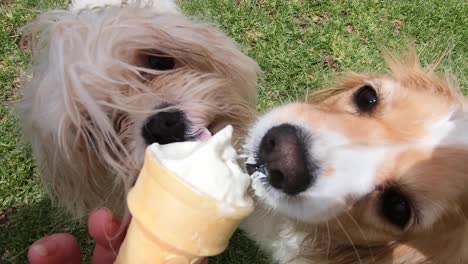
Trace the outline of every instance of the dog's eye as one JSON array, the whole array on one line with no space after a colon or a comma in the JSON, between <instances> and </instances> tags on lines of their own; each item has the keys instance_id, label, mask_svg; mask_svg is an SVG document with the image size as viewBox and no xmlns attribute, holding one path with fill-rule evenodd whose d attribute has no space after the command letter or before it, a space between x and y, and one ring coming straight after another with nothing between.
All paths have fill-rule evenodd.
<instances>
[{"instance_id":1,"label":"dog's eye","mask_svg":"<svg viewBox=\"0 0 468 264\"><path fill-rule=\"evenodd\" d=\"M370 113L374 110L378 103L378 98L377 93L373 87L369 85L366 85L362 87L354 94L354 102L360 112L366 113Z\"/></svg>"},{"instance_id":2,"label":"dog's eye","mask_svg":"<svg viewBox=\"0 0 468 264\"><path fill-rule=\"evenodd\" d=\"M383 191L380 198L381 204L381 211L384 217L391 223L403 229L406 227L411 217L412 212L410 204L407 197L395 188L391 187Z\"/></svg>"},{"instance_id":3,"label":"dog's eye","mask_svg":"<svg viewBox=\"0 0 468 264\"><path fill-rule=\"evenodd\" d=\"M147 67L154 70L162 71L171 70L175 68L176 63L174 58L168 55L160 54L150 54L152 55L147 55Z\"/></svg>"}]
</instances>

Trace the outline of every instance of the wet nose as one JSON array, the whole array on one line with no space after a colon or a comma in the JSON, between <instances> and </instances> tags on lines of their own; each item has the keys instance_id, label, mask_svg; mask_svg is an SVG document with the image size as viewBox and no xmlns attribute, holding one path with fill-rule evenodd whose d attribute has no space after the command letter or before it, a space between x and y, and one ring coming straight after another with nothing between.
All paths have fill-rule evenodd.
<instances>
[{"instance_id":1,"label":"wet nose","mask_svg":"<svg viewBox=\"0 0 468 264\"><path fill-rule=\"evenodd\" d=\"M304 191L308 188L312 181L311 173L308 169L308 165L305 142L300 133L300 129L292 125L286 124L271 128L262 139L259 150L259 159L264 162L267 173L267 178L271 186L284 192L290 195L294 195Z\"/></svg>"},{"instance_id":2,"label":"wet nose","mask_svg":"<svg viewBox=\"0 0 468 264\"><path fill-rule=\"evenodd\" d=\"M160 112L153 115L148 118L145 123L142 129L142 136L146 144L149 145L153 143L166 144L177 142L185 141L185 137L187 128L187 122L184 113L180 111L172 111L168 112Z\"/></svg>"}]
</instances>

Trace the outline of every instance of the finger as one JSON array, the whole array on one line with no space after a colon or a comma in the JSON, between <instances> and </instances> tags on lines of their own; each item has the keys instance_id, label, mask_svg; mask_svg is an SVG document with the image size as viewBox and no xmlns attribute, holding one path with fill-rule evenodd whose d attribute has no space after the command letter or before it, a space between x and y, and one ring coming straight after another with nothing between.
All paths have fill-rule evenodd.
<instances>
[{"instance_id":1,"label":"finger","mask_svg":"<svg viewBox=\"0 0 468 264\"><path fill-rule=\"evenodd\" d=\"M48 236L41 239L32 244L28 251L28 257L29 263L34 264L62 264L64 263L77 264L81 263L82 259L81 251L79 245L77 241L73 236L69 234L62 233Z\"/></svg>"},{"instance_id":2,"label":"finger","mask_svg":"<svg viewBox=\"0 0 468 264\"><path fill-rule=\"evenodd\" d=\"M98 244L97 243L93 253L92 262L94 264L110 264L114 263L117 256L118 251L105 247L103 247Z\"/></svg>"},{"instance_id":3,"label":"finger","mask_svg":"<svg viewBox=\"0 0 468 264\"><path fill-rule=\"evenodd\" d=\"M88 220L88 230L90 234L94 239L96 241L96 245L93 253L92 262L94 264L112 264L114 261L121 243L121 238L118 233L123 231L121 229L121 224L112 213L109 209L98 209L91 214Z\"/></svg>"},{"instance_id":4,"label":"finger","mask_svg":"<svg viewBox=\"0 0 468 264\"><path fill-rule=\"evenodd\" d=\"M88 230L90 234L95 240L97 245L101 246L101 247L114 250L119 248L125 236L126 229L122 228L121 223L114 215L110 210L106 209L99 209L94 212L90 215L88 222Z\"/></svg>"},{"instance_id":5,"label":"finger","mask_svg":"<svg viewBox=\"0 0 468 264\"><path fill-rule=\"evenodd\" d=\"M96 240L96 245L92 259L92 263L97 264L112 264L115 260L119 249L124 239L126 232L126 228L122 228L121 223L108 209L99 209L92 213L88 221L88 228L90 235Z\"/></svg>"}]
</instances>

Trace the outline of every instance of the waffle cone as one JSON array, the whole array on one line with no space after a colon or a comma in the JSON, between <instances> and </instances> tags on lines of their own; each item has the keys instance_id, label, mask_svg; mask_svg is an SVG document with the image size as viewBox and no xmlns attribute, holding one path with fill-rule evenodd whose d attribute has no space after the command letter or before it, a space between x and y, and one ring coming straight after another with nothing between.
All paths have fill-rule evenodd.
<instances>
[{"instance_id":1,"label":"waffle cone","mask_svg":"<svg viewBox=\"0 0 468 264\"><path fill-rule=\"evenodd\" d=\"M148 263L155 264L163 263L180 264L192 264L199 263L203 257L216 255L225 250L231 237L242 220L253 211L253 206L235 208L229 215L224 214L217 201L204 194L199 193L181 179L162 166L156 158L147 150L144 165L135 186L130 190L127 200L129 209L132 215L132 219L125 240L122 245L115 263L120 264Z\"/></svg>"}]
</instances>

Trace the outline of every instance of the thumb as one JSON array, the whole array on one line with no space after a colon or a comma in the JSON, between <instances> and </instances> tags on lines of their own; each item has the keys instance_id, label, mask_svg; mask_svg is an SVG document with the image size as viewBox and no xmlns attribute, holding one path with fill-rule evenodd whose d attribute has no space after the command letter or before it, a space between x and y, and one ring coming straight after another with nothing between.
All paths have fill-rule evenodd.
<instances>
[{"instance_id":1,"label":"thumb","mask_svg":"<svg viewBox=\"0 0 468 264\"><path fill-rule=\"evenodd\" d=\"M80 264L82 261L82 256L81 251L79 245L77 241L72 235L64 233L59 234L54 234L43 238L39 240L32 244L28 251L28 257L29 263L34 264L61 264L65 263L74 264Z\"/></svg>"}]
</instances>

